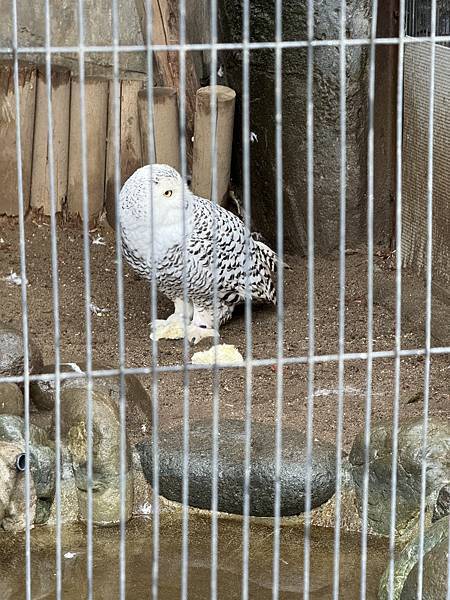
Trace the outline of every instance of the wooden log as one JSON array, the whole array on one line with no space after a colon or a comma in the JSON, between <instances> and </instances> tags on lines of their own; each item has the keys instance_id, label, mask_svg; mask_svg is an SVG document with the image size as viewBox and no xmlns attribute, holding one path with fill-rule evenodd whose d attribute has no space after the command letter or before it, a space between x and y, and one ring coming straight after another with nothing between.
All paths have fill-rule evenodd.
<instances>
[{"instance_id":1,"label":"wooden log","mask_svg":"<svg viewBox=\"0 0 450 600\"><path fill-rule=\"evenodd\" d=\"M142 87L142 81L126 80L122 81L121 92L121 159L121 183L123 183L139 168L143 165L141 149L138 108L138 94Z\"/></svg>"},{"instance_id":2,"label":"wooden log","mask_svg":"<svg viewBox=\"0 0 450 600\"><path fill-rule=\"evenodd\" d=\"M120 186L138 169L143 166L138 109L138 94L143 85L143 80L123 80L120 85L120 131L119 135L120 145ZM108 113L109 117L105 185L105 200L107 220L111 226L115 227L115 163L114 158L115 154L114 109L113 101L114 95L113 81L110 86Z\"/></svg>"},{"instance_id":3,"label":"wooden log","mask_svg":"<svg viewBox=\"0 0 450 600\"><path fill-rule=\"evenodd\" d=\"M214 90L213 86L199 88L196 95L196 104L193 163L192 176L192 191L202 197L211 198L212 194L211 167L211 128L212 124L211 113L211 101ZM217 168L216 197L218 204L224 204L227 198L230 174L233 132L235 100L236 95L234 90L224 86L215 86L216 100L216 113L214 117L214 123L216 134L216 162Z\"/></svg>"},{"instance_id":4,"label":"wooden log","mask_svg":"<svg viewBox=\"0 0 450 600\"><path fill-rule=\"evenodd\" d=\"M118 104L119 102L119 130L117 135L114 128L115 119L114 110L114 82L110 81L109 84L108 109L107 143L106 152L105 184L104 188L106 216L108 222L114 229L115 225L115 165L116 139L117 137L120 153L120 114L121 92L121 83L119 83Z\"/></svg>"},{"instance_id":5,"label":"wooden log","mask_svg":"<svg viewBox=\"0 0 450 600\"><path fill-rule=\"evenodd\" d=\"M180 171L179 117L178 110L177 92L176 88L156 87L153 90L153 137L152 144L156 163L169 165ZM141 137L141 150L144 164L150 163L148 140L149 131L148 122L148 91L144 89L139 92L138 97L139 118Z\"/></svg>"},{"instance_id":6,"label":"wooden log","mask_svg":"<svg viewBox=\"0 0 450 600\"><path fill-rule=\"evenodd\" d=\"M67 196L68 156L69 138L70 100L70 75L68 71L52 68L52 103L54 171L55 206L56 212L62 211L65 205ZM31 189L31 206L38 209L42 209L44 214L49 215L51 210L49 167L49 146L47 104L47 87L45 71L40 69L37 74L37 86L36 109L33 151L33 159Z\"/></svg>"},{"instance_id":7,"label":"wooden log","mask_svg":"<svg viewBox=\"0 0 450 600\"><path fill-rule=\"evenodd\" d=\"M103 204L106 155L106 145L108 98L108 82L104 80L89 79L85 80L85 108L88 198L89 204L89 216L95 218L102 212ZM80 105L80 83L78 78L72 78L71 89L70 129L69 152L69 165L67 203L68 213L82 215L83 211L81 118Z\"/></svg>"},{"instance_id":8,"label":"wooden log","mask_svg":"<svg viewBox=\"0 0 450 600\"><path fill-rule=\"evenodd\" d=\"M178 0L152 0L152 30L151 43L156 44L179 44L179 21ZM192 139L194 128L195 94L200 85L196 71L192 53L186 53L186 77L185 86L186 92L185 99L186 121L186 152L189 166L192 166ZM160 75L159 85L170 87L175 87L179 90L180 79L179 52L154 52L156 72ZM146 0L135 0L144 40L147 43L147 31Z\"/></svg>"},{"instance_id":9,"label":"wooden log","mask_svg":"<svg viewBox=\"0 0 450 600\"><path fill-rule=\"evenodd\" d=\"M0 213L12 216L18 215L18 179L17 160L16 119L13 68L11 63L0 65L0 143L1 147L0 158ZM23 202L25 211L29 208L31 177L33 138L36 95L36 69L28 65L19 65L19 74L20 118L22 161Z\"/></svg>"}]
</instances>

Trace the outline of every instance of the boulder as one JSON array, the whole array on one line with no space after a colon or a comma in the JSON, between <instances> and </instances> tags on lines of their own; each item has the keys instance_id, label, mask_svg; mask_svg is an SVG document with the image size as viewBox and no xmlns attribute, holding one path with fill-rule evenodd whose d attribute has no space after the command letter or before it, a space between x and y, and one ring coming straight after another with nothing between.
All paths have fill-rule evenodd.
<instances>
[{"instance_id":1,"label":"boulder","mask_svg":"<svg viewBox=\"0 0 450 600\"><path fill-rule=\"evenodd\" d=\"M3 383L0 383L0 414L6 414L19 416L23 416L24 412L24 399L20 388L16 384L7 382Z\"/></svg>"},{"instance_id":2,"label":"boulder","mask_svg":"<svg viewBox=\"0 0 450 600\"><path fill-rule=\"evenodd\" d=\"M396 521L397 531L401 536L416 521L420 506L421 486L423 418L408 419L399 425L398 437L397 500L397 512ZM373 426L369 454L369 478L368 519L370 528L377 533L389 536L391 503L392 451L392 423L388 421ZM426 495L434 505L438 492L450 481L450 421L429 416L428 423L427 448ZM355 438L349 457L360 511L362 512L364 464L364 431Z\"/></svg>"},{"instance_id":3,"label":"boulder","mask_svg":"<svg viewBox=\"0 0 450 600\"><path fill-rule=\"evenodd\" d=\"M119 522L121 513L120 480L121 430L119 412L116 402L111 398L107 390L94 390L92 394L92 459L93 481L93 522L100 525L111 525ZM83 388L67 387L61 391L61 435L71 454L78 496L79 516L86 520L88 481L88 432L86 408L87 400L87 390ZM133 487L132 454L128 440L125 435L126 517L131 518L133 506Z\"/></svg>"},{"instance_id":4,"label":"boulder","mask_svg":"<svg viewBox=\"0 0 450 600\"><path fill-rule=\"evenodd\" d=\"M422 600L442 600L446 597L447 591L448 548L448 531L446 536L424 556L423 567L423 577ZM418 562L416 563L406 580L399 600L416 600L417 596Z\"/></svg>"},{"instance_id":5,"label":"boulder","mask_svg":"<svg viewBox=\"0 0 450 600\"><path fill-rule=\"evenodd\" d=\"M41 523L47 520L51 505L53 501L55 490L55 453L52 443L48 438L46 432L33 425L30 425L30 468L37 500L36 505L36 514L34 518L35 522ZM12 444L16 444L25 453L24 424L22 417L7 415L0 415L0 441Z\"/></svg>"},{"instance_id":6,"label":"boulder","mask_svg":"<svg viewBox=\"0 0 450 600\"><path fill-rule=\"evenodd\" d=\"M19 443L0 440L0 528L9 531L21 531L25 529L26 523L25 476L22 468L24 464L24 445ZM31 481L29 513L31 526L35 520L36 502L36 496L32 479Z\"/></svg>"},{"instance_id":7,"label":"boulder","mask_svg":"<svg viewBox=\"0 0 450 600\"><path fill-rule=\"evenodd\" d=\"M450 483L441 488L437 497L436 502L434 507L432 521L434 522L442 518L450 515Z\"/></svg>"},{"instance_id":8,"label":"boulder","mask_svg":"<svg viewBox=\"0 0 450 600\"><path fill-rule=\"evenodd\" d=\"M24 372L24 351L23 336L22 332L11 326L0 321L0 376L23 376ZM29 374L35 374L40 373L43 365L42 355L38 347L29 337Z\"/></svg>"},{"instance_id":9,"label":"boulder","mask_svg":"<svg viewBox=\"0 0 450 600\"><path fill-rule=\"evenodd\" d=\"M244 495L244 461L245 443L244 422L225 418L220 423L218 470L218 509L224 512L242 514ZM275 446L274 425L256 422L252 426L251 449L250 498L250 514L254 516L273 516L275 496ZM306 434L291 428L283 428L282 460L280 476L281 488L281 516L301 514L305 507L306 463ZM205 419L191 423L189 445L189 505L199 508L210 509L212 499L212 421ZM183 462L183 427L166 432L161 431L159 435L159 483L161 495L173 501L182 502ZM314 440L311 479L311 508L322 506L335 492L335 449L333 445ZM137 446L141 456L143 470L147 479L151 484L153 471L152 440L148 439Z\"/></svg>"},{"instance_id":10,"label":"boulder","mask_svg":"<svg viewBox=\"0 0 450 600\"><path fill-rule=\"evenodd\" d=\"M447 587L448 541L449 531L447 518L442 518L425 529L423 544L424 559L423 564L423 581L422 600L442 600L446 597ZM393 585L393 595L389 595L389 567L387 567L380 581L378 600L417 600L417 586L418 566L420 550L420 538L418 534L409 542L395 558Z\"/></svg>"},{"instance_id":11,"label":"boulder","mask_svg":"<svg viewBox=\"0 0 450 600\"><path fill-rule=\"evenodd\" d=\"M152 405L150 397L137 377L133 375L126 375L125 382L127 429L133 438L137 438L142 429L146 431L150 428L152 417ZM34 405L40 411L53 411L55 403L55 381L35 381L30 384L30 394ZM93 389L104 395L109 396L118 407L120 403L120 380L119 376L95 377L93 381ZM87 379L84 375L76 378L61 380L61 392L66 389L87 389ZM86 363L82 361L74 361L61 364L61 373L77 372L81 375L86 369ZM93 370L104 370L112 368L98 363L93 363ZM47 365L42 368L42 373L54 373L54 365Z\"/></svg>"}]
</instances>

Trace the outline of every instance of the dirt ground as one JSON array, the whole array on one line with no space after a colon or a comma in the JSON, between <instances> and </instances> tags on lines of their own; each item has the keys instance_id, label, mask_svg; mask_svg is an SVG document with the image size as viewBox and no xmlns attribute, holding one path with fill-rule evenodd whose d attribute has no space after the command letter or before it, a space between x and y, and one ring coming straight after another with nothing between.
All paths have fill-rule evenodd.
<instances>
[{"instance_id":1,"label":"dirt ground","mask_svg":"<svg viewBox=\"0 0 450 600\"><path fill-rule=\"evenodd\" d=\"M92 303L104 310L92 315L93 339L93 359L108 366L116 366L118 354L118 329L114 235L107 226L90 232ZM85 359L84 283L82 233L80 228L70 225L58 230L59 277L62 362L68 362ZM29 217L26 226L26 239L29 321L31 333L42 349L46 363L54 363L50 231L49 225ZM315 259L315 323L316 355L338 352L338 334L339 266L337 257ZM125 266L126 362L128 367L151 366L149 285L139 279ZM293 270L285 272L285 315L284 352L286 356L306 355L308 350L307 311L307 266L305 257L288 256L287 260ZM346 352L363 352L367 350L367 263L366 248L347 255L346 316ZM5 279L13 272L20 273L17 222L3 219L0 223L0 319L21 328L21 287ZM333 442L336 436L338 368L335 361L315 365L314 374L314 436ZM364 425L366 389L366 361L354 360L345 364L344 448L348 450L355 435ZM292 365L284 368L283 420L302 429L306 426L307 382L307 365ZM401 360L401 419L421 415L423 410L424 361L421 356ZM394 359L374 359L373 366L372 422L391 418L393 409ZM181 373L162 373L159 378L159 411L161 428L169 428L180 424L183 418L183 378ZM252 415L255 420L274 422L276 403L276 370L272 365L253 369ZM253 358L270 358L276 356L276 310L271 307L257 307L253 315ZM432 357L429 415L450 416L449 387L450 362L448 355ZM244 415L245 371L231 370L220 374L220 416L240 418ZM190 376L189 410L191 420L211 414L213 405L212 375L205 372L192 372ZM380 305L374 305L374 351L392 350L394 346L394 316ZM223 342L235 344L245 356L245 321L242 309L221 331ZM174 365L182 361L183 341L165 341L159 344L159 365ZM424 344L423 331L405 332L402 338L402 348L421 348ZM390 282L394 277L391 263L381 249L377 249L375 268L383 271ZM158 318L166 318L171 311L171 304L161 296L158 303ZM152 389L150 376L141 379L147 389Z\"/></svg>"}]
</instances>

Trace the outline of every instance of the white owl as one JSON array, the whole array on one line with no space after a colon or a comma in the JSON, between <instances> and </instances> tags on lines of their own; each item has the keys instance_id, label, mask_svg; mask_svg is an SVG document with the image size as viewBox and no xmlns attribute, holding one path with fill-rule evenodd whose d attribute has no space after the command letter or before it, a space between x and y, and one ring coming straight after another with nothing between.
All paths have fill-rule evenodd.
<instances>
[{"instance_id":1,"label":"white owl","mask_svg":"<svg viewBox=\"0 0 450 600\"><path fill-rule=\"evenodd\" d=\"M120 193L120 218L123 253L131 266L144 278L151 279L154 269L158 289L174 302L175 310L166 322L179 321L183 323L186 317L188 324L187 331L190 343L197 343L201 339L216 334L213 328L215 321L219 325L230 319L235 306L245 300L247 277L249 294L255 301L276 303L274 276L277 260L276 254L266 245L252 238L242 221L232 213L206 199L195 196L183 182L179 173L170 166L155 164L141 167L126 181ZM184 316L183 287L185 283L187 291L187 314ZM216 300L217 320L214 319L214 284L217 291ZM246 254L246 238L250 252ZM214 262L217 271L214 277ZM182 275L185 268L185 282ZM183 251L186 251L184 264Z\"/></svg>"}]
</instances>

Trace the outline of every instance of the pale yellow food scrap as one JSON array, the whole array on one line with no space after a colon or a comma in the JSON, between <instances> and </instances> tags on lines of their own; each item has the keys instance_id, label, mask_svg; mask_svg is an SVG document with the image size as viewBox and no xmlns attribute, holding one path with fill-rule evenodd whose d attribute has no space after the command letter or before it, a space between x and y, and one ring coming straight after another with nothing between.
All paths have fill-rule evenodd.
<instances>
[{"instance_id":1,"label":"pale yellow food scrap","mask_svg":"<svg viewBox=\"0 0 450 600\"><path fill-rule=\"evenodd\" d=\"M217 364L243 365L244 361L243 357L239 351L234 345L228 344L221 344L216 346L212 346L209 350L197 352L193 354L191 360L192 364Z\"/></svg>"},{"instance_id":2,"label":"pale yellow food scrap","mask_svg":"<svg viewBox=\"0 0 450 600\"><path fill-rule=\"evenodd\" d=\"M166 320L155 320L155 331L151 333L151 339L157 339L155 340L166 339L182 339L184 336L184 330L183 326L181 322L176 320L167 322Z\"/></svg>"}]
</instances>

